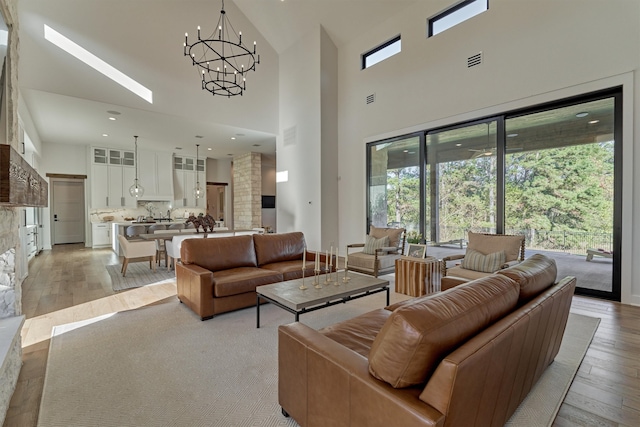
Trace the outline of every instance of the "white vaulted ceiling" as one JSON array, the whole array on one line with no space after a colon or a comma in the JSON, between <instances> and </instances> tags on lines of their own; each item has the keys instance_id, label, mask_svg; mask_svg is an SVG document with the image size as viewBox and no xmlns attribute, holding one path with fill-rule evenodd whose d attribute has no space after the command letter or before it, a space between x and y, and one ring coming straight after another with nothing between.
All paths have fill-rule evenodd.
<instances>
[{"instance_id":1,"label":"white vaulted ceiling","mask_svg":"<svg viewBox=\"0 0 640 427\"><path fill-rule=\"evenodd\" d=\"M240 0L224 2L227 15L235 29L243 31L243 40L257 40L261 63L248 77L246 95L229 98L215 97L200 88L198 72L183 55L184 32L189 32L191 38L199 24L208 35L218 22L221 0L19 0L20 36L19 84L22 97L42 142L125 147L133 145L133 135L140 135L139 147L170 151L182 146L184 154L195 154L195 144L212 148L207 157L222 158L251 151L271 154L275 152L275 138L278 131L278 55L308 31L322 25L338 47L377 23L383 22L400 8L413 4L415 0ZM44 39L42 30L46 24L153 91L152 105ZM119 111L120 115L114 116L107 111ZM111 115L116 121L107 120Z\"/></svg>"}]
</instances>

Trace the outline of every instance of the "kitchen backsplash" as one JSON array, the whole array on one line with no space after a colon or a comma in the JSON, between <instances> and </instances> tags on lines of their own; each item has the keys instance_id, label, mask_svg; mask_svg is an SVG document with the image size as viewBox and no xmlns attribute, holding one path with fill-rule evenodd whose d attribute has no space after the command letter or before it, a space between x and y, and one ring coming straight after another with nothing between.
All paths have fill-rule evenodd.
<instances>
[{"instance_id":1,"label":"kitchen backsplash","mask_svg":"<svg viewBox=\"0 0 640 427\"><path fill-rule=\"evenodd\" d=\"M167 213L170 213L170 218L175 220L186 219L191 212L196 216L200 213L206 213L204 208L172 208L172 203L165 201L151 201L147 202L138 202L138 206L134 209L130 208L115 208L89 209L90 222L104 222L108 220L116 222L126 221L126 218L132 218L136 219L139 216L158 218L167 218ZM112 220L107 217L113 217Z\"/></svg>"}]
</instances>

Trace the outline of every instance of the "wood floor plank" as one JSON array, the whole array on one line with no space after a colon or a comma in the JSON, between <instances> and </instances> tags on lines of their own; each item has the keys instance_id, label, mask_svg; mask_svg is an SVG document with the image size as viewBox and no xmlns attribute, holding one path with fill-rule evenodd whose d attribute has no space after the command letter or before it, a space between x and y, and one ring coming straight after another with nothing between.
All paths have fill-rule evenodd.
<instances>
[{"instance_id":1,"label":"wood floor plank","mask_svg":"<svg viewBox=\"0 0 640 427\"><path fill-rule=\"evenodd\" d=\"M29 266L29 276L22 285L22 307L26 320L22 330L23 350L23 366L3 427L27 427L36 426L43 386L52 328L57 325L83 320L105 314L157 304L176 301L176 283L139 288L116 293L112 290L110 278L105 266L120 263L118 257L109 249L92 249L79 245L58 245L52 250L43 252L32 260ZM571 312L602 319L598 329L554 423L555 426L566 427L588 426L619 427L640 425L640 321L640 307L627 306L614 302L575 295L572 302Z\"/></svg>"}]
</instances>

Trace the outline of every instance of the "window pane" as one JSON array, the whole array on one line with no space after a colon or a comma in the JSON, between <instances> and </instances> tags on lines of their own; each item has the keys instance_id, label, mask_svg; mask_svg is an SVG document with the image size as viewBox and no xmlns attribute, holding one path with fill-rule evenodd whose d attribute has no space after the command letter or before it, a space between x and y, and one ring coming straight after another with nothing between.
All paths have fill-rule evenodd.
<instances>
[{"instance_id":1,"label":"window pane","mask_svg":"<svg viewBox=\"0 0 640 427\"><path fill-rule=\"evenodd\" d=\"M370 204L369 209L370 224L379 227L404 227L409 232L420 232L420 192L419 137L412 137L406 139L385 143L370 146L369 197Z\"/></svg>"},{"instance_id":2,"label":"window pane","mask_svg":"<svg viewBox=\"0 0 640 427\"><path fill-rule=\"evenodd\" d=\"M583 288L612 291L613 260L603 255L613 255L614 193L614 99L608 98L508 119L505 123L507 135L505 189L505 232L510 233L518 232L527 235L527 255L537 251L550 252L554 258L581 261L579 270L565 272L579 277L579 286ZM585 264L590 249L599 253L591 263Z\"/></svg>"},{"instance_id":3,"label":"window pane","mask_svg":"<svg viewBox=\"0 0 640 427\"><path fill-rule=\"evenodd\" d=\"M401 52L401 41L399 37L397 40L380 49L377 48L363 55L364 61L363 68L367 68L396 54Z\"/></svg>"},{"instance_id":4,"label":"window pane","mask_svg":"<svg viewBox=\"0 0 640 427\"><path fill-rule=\"evenodd\" d=\"M427 181L427 193L429 197L431 224L429 240L434 244L439 244L465 241L469 230L476 232L495 232L496 222L496 178L497 174L496 139L497 122L491 121L448 130L427 133L427 160L429 167Z\"/></svg>"},{"instance_id":5,"label":"window pane","mask_svg":"<svg viewBox=\"0 0 640 427\"><path fill-rule=\"evenodd\" d=\"M488 10L488 0L474 0L461 7L457 5L441 13L435 17L429 20L430 26L430 36L433 36L473 17L487 10Z\"/></svg>"}]
</instances>

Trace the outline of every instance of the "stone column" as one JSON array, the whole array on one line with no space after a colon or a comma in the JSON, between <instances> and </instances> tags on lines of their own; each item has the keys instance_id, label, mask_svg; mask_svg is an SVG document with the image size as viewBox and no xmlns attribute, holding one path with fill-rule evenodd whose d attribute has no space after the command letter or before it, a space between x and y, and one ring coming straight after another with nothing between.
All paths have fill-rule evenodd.
<instances>
[{"instance_id":1,"label":"stone column","mask_svg":"<svg viewBox=\"0 0 640 427\"><path fill-rule=\"evenodd\" d=\"M261 205L262 188L261 181L262 177L261 168L261 154L257 153L248 153L234 158L233 163L233 185L234 191L233 195L234 217L234 229L250 229L262 226Z\"/></svg>"}]
</instances>

